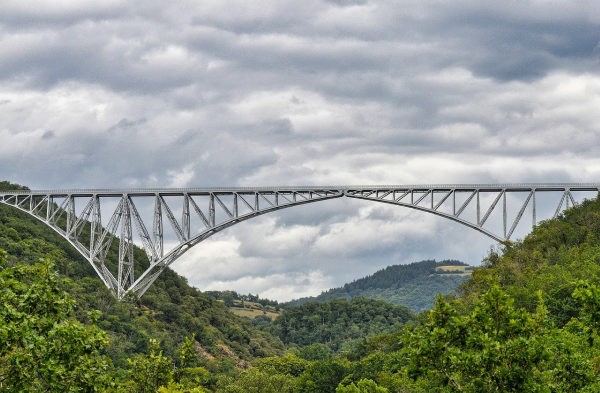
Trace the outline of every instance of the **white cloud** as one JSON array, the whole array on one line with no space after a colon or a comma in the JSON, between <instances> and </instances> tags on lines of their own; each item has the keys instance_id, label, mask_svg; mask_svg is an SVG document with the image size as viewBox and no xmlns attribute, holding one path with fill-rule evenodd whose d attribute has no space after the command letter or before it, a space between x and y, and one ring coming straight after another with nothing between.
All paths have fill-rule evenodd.
<instances>
[{"instance_id":1,"label":"white cloud","mask_svg":"<svg viewBox=\"0 0 600 393\"><path fill-rule=\"evenodd\" d=\"M323 276L321 272L317 271L311 271L305 274L275 274L258 277L252 276L247 276L231 281L212 281L205 290L231 290L231 288L238 288L239 293L247 293L258 294L262 297L270 299L278 299L281 301L287 301L320 293L324 288L328 288L334 285L331 280ZM279 283L275 287L274 283Z\"/></svg>"},{"instance_id":2,"label":"white cloud","mask_svg":"<svg viewBox=\"0 0 600 393\"><path fill-rule=\"evenodd\" d=\"M211 1L166 2L162 1L42 2L34 9L16 1L4 1L0 21L0 178L39 188L226 186L561 181L598 181L600 177L600 74L598 70L600 31L598 4L563 1L507 3L485 1L430 3L418 1L244 1L222 3ZM224 288L265 293L281 299L319 292L390 264L427 258L461 258L475 263L491 243L486 237L456 223L421 213L354 200L340 199L283 211L235 226L192 249L175 267L201 288Z\"/></svg>"}]
</instances>

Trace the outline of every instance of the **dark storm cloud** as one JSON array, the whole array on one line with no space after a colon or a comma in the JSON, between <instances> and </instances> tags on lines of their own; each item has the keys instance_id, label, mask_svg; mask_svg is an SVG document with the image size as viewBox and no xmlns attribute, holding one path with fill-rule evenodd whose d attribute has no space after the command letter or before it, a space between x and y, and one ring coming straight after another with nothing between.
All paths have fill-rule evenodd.
<instances>
[{"instance_id":1,"label":"dark storm cloud","mask_svg":"<svg viewBox=\"0 0 600 393\"><path fill-rule=\"evenodd\" d=\"M55 137L55 133L53 131L49 130L50 131L46 131L41 137L41 139L45 140L49 140Z\"/></svg>"},{"instance_id":2,"label":"dark storm cloud","mask_svg":"<svg viewBox=\"0 0 600 393\"><path fill-rule=\"evenodd\" d=\"M600 39L600 24L577 10L560 20L551 11L545 19L533 5L512 4L505 9L466 2L437 4L427 7L420 3L371 2L344 8L312 0L301 7L298 3L288 2L283 6L271 6L263 13L255 11L244 14L247 4L238 11L215 7L207 9L198 4L155 6L157 13L145 12L143 7L123 3L109 7L66 7L62 12L48 7L38 12L20 8L4 13L1 19L5 30L0 75L7 79L23 76L36 86L50 86L67 79L103 84L110 88L145 92L166 90L197 83L209 88L224 88L224 83L232 82L239 88L254 89L247 82L263 83L262 73L275 84L301 82L318 91L327 92L321 82L330 72L339 78L347 74L375 72L373 80L392 73L408 76L427 70L451 66L464 67L479 75L492 77L503 81L539 78L556 69L596 70L598 65L597 46ZM226 73L211 79L207 64L210 59L229 62ZM168 52L169 46L186 51L189 57L182 61L174 57L153 61ZM383 90L379 95L369 82L359 93L383 100L390 98ZM44 20L57 21L62 14L65 24L59 27L43 24ZM357 10L346 16L347 8Z\"/></svg>"}]
</instances>

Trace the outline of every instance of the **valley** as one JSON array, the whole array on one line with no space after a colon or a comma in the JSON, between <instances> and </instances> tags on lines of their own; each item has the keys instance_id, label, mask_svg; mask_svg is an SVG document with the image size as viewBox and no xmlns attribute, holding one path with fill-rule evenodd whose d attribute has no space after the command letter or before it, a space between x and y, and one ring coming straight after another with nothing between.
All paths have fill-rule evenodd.
<instances>
[{"instance_id":1,"label":"valley","mask_svg":"<svg viewBox=\"0 0 600 393\"><path fill-rule=\"evenodd\" d=\"M523 241L507 242L492 250L476 269L459 261L422 261L404 265L393 265L317 296L284 303L229 291L199 291L168 268L143 297L117 301L70 244L31 217L7 206L0 206L0 290L4 307L0 313L0 377L9 390L40 391L45 383L52 383L56 392L77 386L108 392L289 392L376 393L478 392L483 390L522 391L552 385L560 391L598 391L600 376L592 364L600 355L600 328L596 316L600 302L600 200L588 200L539 225ZM37 358L58 367L34 367ZM63 350L66 344L77 357L68 357ZM16 362L32 365L27 368L14 368ZM110 249L109 256L115 258L119 250ZM4 181L0 187L17 187Z\"/></svg>"}]
</instances>

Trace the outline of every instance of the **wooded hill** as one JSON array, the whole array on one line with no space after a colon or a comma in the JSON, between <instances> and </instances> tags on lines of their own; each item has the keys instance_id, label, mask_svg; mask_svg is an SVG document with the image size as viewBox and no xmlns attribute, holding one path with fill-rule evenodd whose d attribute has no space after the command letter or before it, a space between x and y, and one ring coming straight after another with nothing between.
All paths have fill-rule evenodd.
<instances>
[{"instance_id":1,"label":"wooded hill","mask_svg":"<svg viewBox=\"0 0 600 393\"><path fill-rule=\"evenodd\" d=\"M462 262L454 260L446 260L437 262L433 260L425 260L404 265L392 265L376 272L372 275L358 279L341 287L331 289L315 297L302 298L282 304L283 307L299 305L313 301L323 302L335 299L350 299L361 297L383 300L398 305L404 305L416 313L432 308L436 295L440 294L445 295L453 291L468 278L472 267ZM453 273L460 271L452 268L461 268L462 274Z\"/></svg>"},{"instance_id":2,"label":"wooded hill","mask_svg":"<svg viewBox=\"0 0 600 393\"><path fill-rule=\"evenodd\" d=\"M195 335L200 353L207 360L206 367L216 369L238 366L243 368L256 358L281 354L284 348L280 340L255 328L249 320L232 314L222 303L190 286L185 279L167 268L138 302L118 302L100 280L88 262L70 245L50 228L29 215L9 206L0 205L0 249L7 251L9 264L20 262L31 264L47 257L53 260L60 274L69 278L67 291L72 294L79 305L77 309L78 320L86 320L86 311L95 309L103 313L97 325L109 334L110 344L106 350L117 368L128 368L127 359L148 351L150 338L158 340L165 355L173 358L178 347L187 336ZM0 181L0 190L15 190L21 186ZM136 247L136 260L144 260L145 252ZM108 258L114 261L118 254L118 249L112 249Z\"/></svg>"}]
</instances>

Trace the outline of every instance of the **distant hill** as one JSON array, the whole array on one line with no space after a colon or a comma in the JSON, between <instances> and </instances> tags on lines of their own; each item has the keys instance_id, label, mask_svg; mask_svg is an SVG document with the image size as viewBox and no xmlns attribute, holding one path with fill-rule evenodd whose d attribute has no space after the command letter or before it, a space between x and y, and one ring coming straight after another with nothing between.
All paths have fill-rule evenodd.
<instances>
[{"instance_id":1,"label":"distant hill","mask_svg":"<svg viewBox=\"0 0 600 393\"><path fill-rule=\"evenodd\" d=\"M474 268L464 263L456 260L446 260L438 262L434 260L425 260L404 265L393 265L378 271L372 275L356 280L341 287L331 289L315 297L302 298L282 304L283 307L296 306L312 301L323 302L335 299L352 299L358 297L363 297L387 301L397 305L404 305L417 313L433 307L435 296L439 293L444 295L453 291L464 281L470 277L470 271Z\"/></svg>"}]
</instances>

